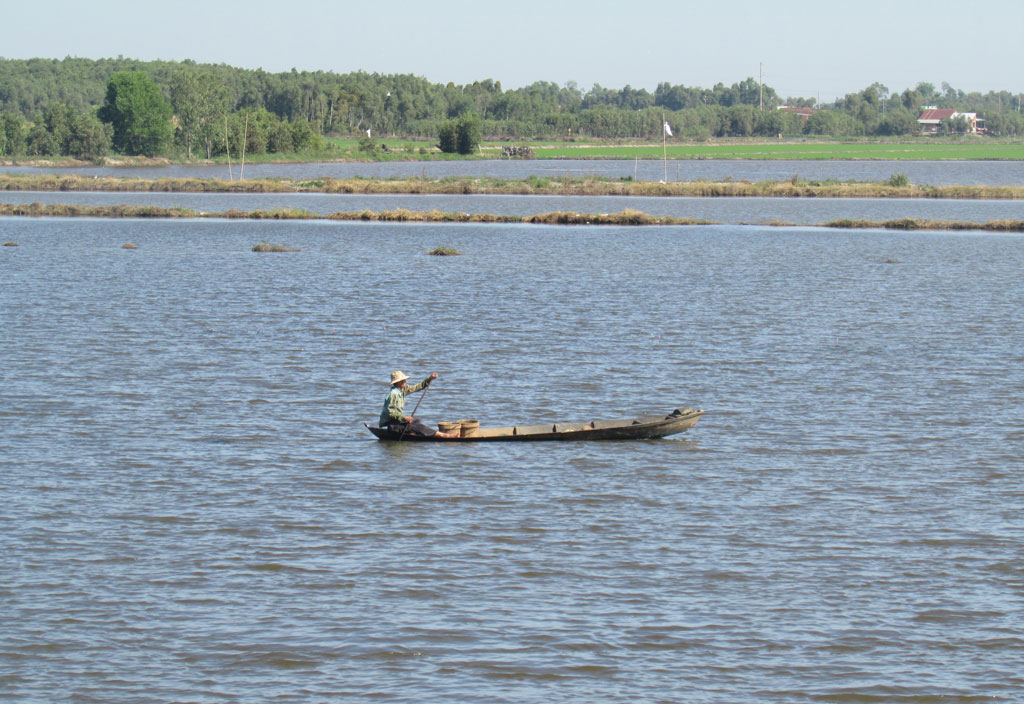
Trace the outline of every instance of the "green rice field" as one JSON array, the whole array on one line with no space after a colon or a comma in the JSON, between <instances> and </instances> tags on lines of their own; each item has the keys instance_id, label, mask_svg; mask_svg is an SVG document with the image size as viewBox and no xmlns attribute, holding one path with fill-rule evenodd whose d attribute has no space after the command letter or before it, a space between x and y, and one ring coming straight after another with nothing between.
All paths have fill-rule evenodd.
<instances>
[{"instance_id":1,"label":"green rice field","mask_svg":"<svg viewBox=\"0 0 1024 704\"><path fill-rule=\"evenodd\" d=\"M751 142L690 144L680 145L668 144L664 151L662 145L572 145L547 143L532 145L538 159L584 159L588 158L643 159L659 159L665 153L671 159L760 159L800 160L1024 160L1024 144L1013 144L982 141L966 143L942 143L922 140L909 143L868 143L800 142L759 143Z\"/></svg>"},{"instance_id":2,"label":"green rice field","mask_svg":"<svg viewBox=\"0 0 1024 704\"><path fill-rule=\"evenodd\" d=\"M661 143L642 144L545 142L524 140L514 142L532 147L537 159L661 159L664 155L671 159L838 160L1024 160L1024 144L986 138L973 139L960 142L923 138L904 142L858 142L731 140L720 143L716 142L675 144L669 142L664 151ZM502 147L510 142L486 141L478 154L470 157L453 154L440 154L435 141L389 138L374 141L388 146L388 152L378 151L371 155L358 151L358 139L331 138L335 157L359 160L419 160L493 158L499 157Z\"/></svg>"}]
</instances>

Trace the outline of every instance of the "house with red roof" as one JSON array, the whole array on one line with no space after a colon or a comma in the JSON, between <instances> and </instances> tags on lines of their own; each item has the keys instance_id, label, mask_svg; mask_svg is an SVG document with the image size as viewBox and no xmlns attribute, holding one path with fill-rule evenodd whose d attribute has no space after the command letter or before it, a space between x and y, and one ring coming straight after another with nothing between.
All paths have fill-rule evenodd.
<instances>
[{"instance_id":1,"label":"house with red roof","mask_svg":"<svg viewBox=\"0 0 1024 704\"><path fill-rule=\"evenodd\" d=\"M925 107L917 121L922 135L939 134L943 120L953 121L962 118L966 118L968 125L968 134L978 134L984 132L984 119L978 117L976 113L965 113L952 109L938 109L934 107Z\"/></svg>"},{"instance_id":2,"label":"house with red roof","mask_svg":"<svg viewBox=\"0 0 1024 704\"><path fill-rule=\"evenodd\" d=\"M777 108L779 110L796 114L800 117L802 123L806 123L809 117L815 114L818 110L808 107L793 107L786 105L784 105Z\"/></svg>"}]
</instances>

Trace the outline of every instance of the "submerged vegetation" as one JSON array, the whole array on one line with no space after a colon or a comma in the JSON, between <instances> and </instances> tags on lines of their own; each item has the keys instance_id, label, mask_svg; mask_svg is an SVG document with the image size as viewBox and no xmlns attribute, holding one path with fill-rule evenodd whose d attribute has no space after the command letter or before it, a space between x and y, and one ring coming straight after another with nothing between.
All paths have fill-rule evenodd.
<instances>
[{"instance_id":1,"label":"submerged vegetation","mask_svg":"<svg viewBox=\"0 0 1024 704\"><path fill-rule=\"evenodd\" d=\"M252 251L260 253L279 253L296 252L301 250L287 247L279 244L259 243L253 246Z\"/></svg>"},{"instance_id":2,"label":"submerged vegetation","mask_svg":"<svg viewBox=\"0 0 1024 704\"><path fill-rule=\"evenodd\" d=\"M462 252L452 247L442 246L443 247L438 247L428 252L429 255L438 256L457 256L462 255Z\"/></svg>"}]
</instances>

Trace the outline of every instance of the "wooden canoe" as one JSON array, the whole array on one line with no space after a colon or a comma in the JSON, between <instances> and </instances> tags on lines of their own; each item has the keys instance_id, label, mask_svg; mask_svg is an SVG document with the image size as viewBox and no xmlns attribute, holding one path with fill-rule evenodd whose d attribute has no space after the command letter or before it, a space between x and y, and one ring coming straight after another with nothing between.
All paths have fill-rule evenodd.
<instances>
[{"instance_id":1,"label":"wooden canoe","mask_svg":"<svg viewBox=\"0 0 1024 704\"><path fill-rule=\"evenodd\" d=\"M635 419L593 421L578 423L559 423L488 428L480 427L471 434L456 438L447 438L404 435L364 423L370 432L380 440L428 442L532 441L569 440L623 440L660 438L682 432L694 426L703 414L703 410L677 409L670 414L643 416Z\"/></svg>"}]
</instances>

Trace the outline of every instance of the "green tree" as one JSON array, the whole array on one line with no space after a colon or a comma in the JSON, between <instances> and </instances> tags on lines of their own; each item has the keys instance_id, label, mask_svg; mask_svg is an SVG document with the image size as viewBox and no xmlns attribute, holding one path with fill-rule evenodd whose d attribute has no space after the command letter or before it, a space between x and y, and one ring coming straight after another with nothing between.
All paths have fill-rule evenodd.
<instances>
[{"instance_id":1,"label":"green tree","mask_svg":"<svg viewBox=\"0 0 1024 704\"><path fill-rule=\"evenodd\" d=\"M917 121L917 116L912 113L907 109L901 106L884 115L880 121L875 131L877 134L885 136L903 136L916 134L919 128Z\"/></svg>"},{"instance_id":2,"label":"green tree","mask_svg":"<svg viewBox=\"0 0 1024 704\"><path fill-rule=\"evenodd\" d=\"M940 130L942 134L964 135L968 133L970 128L970 121L966 116L960 115L953 119L949 118L944 118L940 124Z\"/></svg>"},{"instance_id":3,"label":"green tree","mask_svg":"<svg viewBox=\"0 0 1024 704\"><path fill-rule=\"evenodd\" d=\"M223 125L223 118L227 111L228 102L227 91L222 79L212 72L198 72L190 66L172 75L170 86L171 105L176 119L177 136L186 149L187 157L191 160L193 145L205 142L208 159L212 148L215 128Z\"/></svg>"},{"instance_id":4,"label":"green tree","mask_svg":"<svg viewBox=\"0 0 1024 704\"><path fill-rule=\"evenodd\" d=\"M1000 137L1015 136L1019 136L1024 133L1024 117L1018 112L1012 111L986 115L986 125L990 134Z\"/></svg>"},{"instance_id":5,"label":"green tree","mask_svg":"<svg viewBox=\"0 0 1024 704\"><path fill-rule=\"evenodd\" d=\"M447 120L441 124L438 131L439 141L439 148L444 153L455 153L458 149L458 138L457 125L455 120Z\"/></svg>"},{"instance_id":6,"label":"green tree","mask_svg":"<svg viewBox=\"0 0 1024 704\"><path fill-rule=\"evenodd\" d=\"M108 82L105 102L99 113L100 120L112 124L114 147L124 154L154 156L162 153L169 145L172 135L172 109L162 92L146 72L139 71L123 71L113 74Z\"/></svg>"},{"instance_id":7,"label":"green tree","mask_svg":"<svg viewBox=\"0 0 1024 704\"><path fill-rule=\"evenodd\" d=\"M307 122L301 121L290 125L292 150L298 152L311 150L316 151L322 149L323 145L323 141L321 136L317 134L312 125Z\"/></svg>"},{"instance_id":8,"label":"green tree","mask_svg":"<svg viewBox=\"0 0 1024 704\"><path fill-rule=\"evenodd\" d=\"M805 134L813 134L833 136L858 136L864 134L864 125L849 115L837 110L820 110L808 118L804 128Z\"/></svg>"},{"instance_id":9,"label":"green tree","mask_svg":"<svg viewBox=\"0 0 1024 704\"><path fill-rule=\"evenodd\" d=\"M110 125L101 122L95 115L80 112L74 114L71 120L68 139L65 146L67 155L78 158L94 160L109 153L112 142L112 129Z\"/></svg>"},{"instance_id":10,"label":"green tree","mask_svg":"<svg viewBox=\"0 0 1024 704\"><path fill-rule=\"evenodd\" d=\"M44 111L43 123L51 138L52 149L50 153L55 154L66 155L73 122L78 115L64 103L51 103Z\"/></svg>"},{"instance_id":11,"label":"green tree","mask_svg":"<svg viewBox=\"0 0 1024 704\"><path fill-rule=\"evenodd\" d=\"M35 156L54 156L60 154L59 146L53 136L46 128L44 124L38 123L31 126L28 131L26 151L28 155Z\"/></svg>"},{"instance_id":12,"label":"green tree","mask_svg":"<svg viewBox=\"0 0 1024 704\"><path fill-rule=\"evenodd\" d=\"M925 102L932 103L939 96L933 84L926 82L919 82L916 87L915 90L922 98Z\"/></svg>"},{"instance_id":13,"label":"green tree","mask_svg":"<svg viewBox=\"0 0 1024 704\"><path fill-rule=\"evenodd\" d=\"M456 125L457 139L457 151L461 154L466 155L474 153L477 151L482 140L482 125L481 120L477 114L473 113L467 113L459 117Z\"/></svg>"},{"instance_id":14,"label":"green tree","mask_svg":"<svg viewBox=\"0 0 1024 704\"><path fill-rule=\"evenodd\" d=\"M287 153L295 151L292 128L286 123L278 121L269 128L267 135L267 151L271 153Z\"/></svg>"},{"instance_id":15,"label":"green tree","mask_svg":"<svg viewBox=\"0 0 1024 704\"><path fill-rule=\"evenodd\" d=\"M0 114L0 156L19 156L24 154L26 150L26 128L24 118L17 113Z\"/></svg>"}]
</instances>

